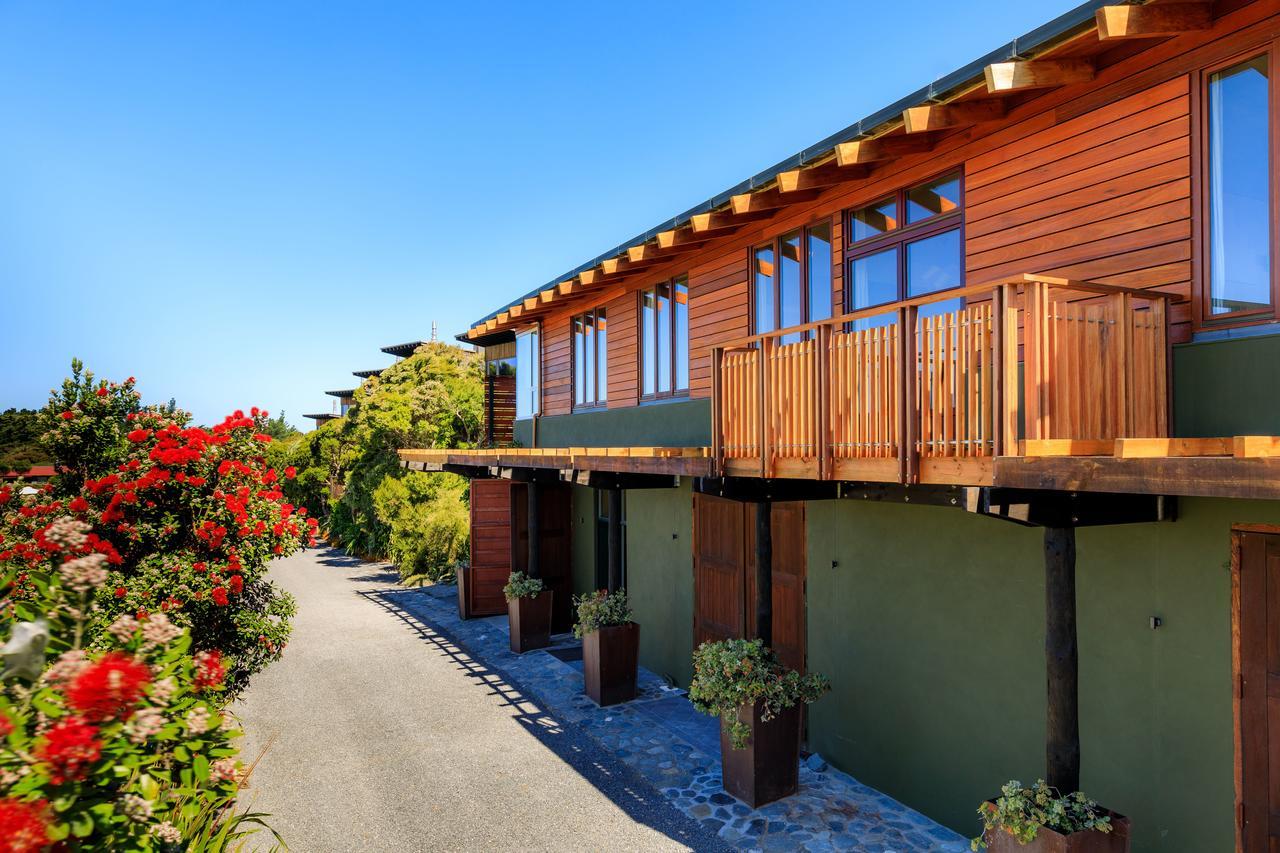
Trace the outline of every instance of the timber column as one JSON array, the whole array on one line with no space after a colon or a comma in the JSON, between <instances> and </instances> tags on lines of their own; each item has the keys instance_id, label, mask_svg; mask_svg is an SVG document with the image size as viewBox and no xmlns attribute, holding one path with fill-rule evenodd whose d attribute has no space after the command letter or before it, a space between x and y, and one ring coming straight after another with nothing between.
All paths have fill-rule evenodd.
<instances>
[{"instance_id":1,"label":"timber column","mask_svg":"<svg viewBox=\"0 0 1280 853\"><path fill-rule=\"evenodd\" d=\"M1047 697L1046 766L1047 782L1065 795L1079 790L1081 757L1078 715L1078 657L1075 572L1076 548L1074 527L1046 527L1044 533L1046 609L1046 633L1045 637Z\"/></svg>"},{"instance_id":2,"label":"timber column","mask_svg":"<svg viewBox=\"0 0 1280 853\"><path fill-rule=\"evenodd\" d=\"M756 590L755 636L767 647L772 647L772 553L771 504L768 500L756 502L755 586Z\"/></svg>"},{"instance_id":3,"label":"timber column","mask_svg":"<svg viewBox=\"0 0 1280 853\"><path fill-rule=\"evenodd\" d=\"M538 496L539 486L536 479L531 479L526 485L527 511L527 544L528 548L527 567L529 578L541 578L539 553L540 549L539 512Z\"/></svg>"}]
</instances>

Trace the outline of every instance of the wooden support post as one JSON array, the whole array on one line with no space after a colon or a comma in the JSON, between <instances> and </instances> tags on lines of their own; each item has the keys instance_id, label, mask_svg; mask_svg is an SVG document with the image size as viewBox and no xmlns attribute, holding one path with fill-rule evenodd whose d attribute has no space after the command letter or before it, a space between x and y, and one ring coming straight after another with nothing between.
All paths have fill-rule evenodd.
<instances>
[{"instance_id":1,"label":"wooden support post","mask_svg":"<svg viewBox=\"0 0 1280 853\"><path fill-rule=\"evenodd\" d=\"M771 505L770 501L758 501L756 505L755 589L756 595L755 629L754 634L766 647L772 647L772 554Z\"/></svg>"},{"instance_id":2,"label":"wooden support post","mask_svg":"<svg viewBox=\"0 0 1280 853\"><path fill-rule=\"evenodd\" d=\"M527 537L528 553L527 564L528 576L532 578L541 578L540 572L539 547L540 543L538 494L539 486L535 479L526 484L527 518Z\"/></svg>"},{"instance_id":3,"label":"wooden support post","mask_svg":"<svg viewBox=\"0 0 1280 853\"><path fill-rule=\"evenodd\" d=\"M622 531L621 520L623 499L621 487L613 486L608 491L608 524L607 547L608 591L612 594L622 588Z\"/></svg>"},{"instance_id":4,"label":"wooden support post","mask_svg":"<svg viewBox=\"0 0 1280 853\"><path fill-rule=\"evenodd\" d=\"M1078 661L1075 568L1076 551L1074 527L1045 527L1044 537L1046 596L1046 636L1045 640L1047 691L1046 776L1048 783L1066 795L1079 790L1081 761L1078 710Z\"/></svg>"}]
</instances>

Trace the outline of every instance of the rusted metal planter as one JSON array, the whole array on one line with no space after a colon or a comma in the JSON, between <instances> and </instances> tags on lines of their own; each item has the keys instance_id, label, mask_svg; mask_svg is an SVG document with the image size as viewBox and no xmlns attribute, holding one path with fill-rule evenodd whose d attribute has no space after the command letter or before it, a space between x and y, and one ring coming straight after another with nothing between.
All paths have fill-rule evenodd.
<instances>
[{"instance_id":1,"label":"rusted metal planter","mask_svg":"<svg viewBox=\"0 0 1280 853\"><path fill-rule=\"evenodd\" d=\"M640 626L636 623L628 623L624 625L605 627L587 634L583 638L583 664L585 688L588 696L600 706L607 706L635 699L637 688L638 646Z\"/></svg>"},{"instance_id":2,"label":"rusted metal planter","mask_svg":"<svg viewBox=\"0 0 1280 853\"><path fill-rule=\"evenodd\" d=\"M552 608L552 590L543 590L539 595L508 600L509 634L511 651L518 654L547 647L550 643Z\"/></svg>"},{"instance_id":3,"label":"rusted metal planter","mask_svg":"<svg viewBox=\"0 0 1280 853\"><path fill-rule=\"evenodd\" d=\"M766 722L760 718L761 705L757 704L740 706L737 713L738 720L746 724L751 730L748 743L744 749L734 749L727 724L722 720L720 730L723 784L726 792L754 808L758 807L794 794L798 788L799 749L803 705L798 703Z\"/></svg>"},{"instance_id":4,"label":"rusted metal planter","mask_svg":"<svg viewBox=\"0 0 1280 853\"><path fill-rule=\"evenodd\" d=\"M1112 832L1105 833L1094 830L1086 830L1064 835L1054 830L1041 827L1032 841L1025 845L1011 835L1001 830L987 830L984 835L988 853L1128 853L1130 846L1129 819L1123 815L1103 809L1111 819Z\"/></svg>"}]
</instances>

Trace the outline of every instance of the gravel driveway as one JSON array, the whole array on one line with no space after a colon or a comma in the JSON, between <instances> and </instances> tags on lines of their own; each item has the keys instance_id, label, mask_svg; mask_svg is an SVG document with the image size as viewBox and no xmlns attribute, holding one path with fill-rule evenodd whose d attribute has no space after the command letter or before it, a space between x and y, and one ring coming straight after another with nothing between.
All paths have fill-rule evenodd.
<instances>
[{"instance_id":1,"label":"gravel driveway","mask_svg":"<svg viewBox=\"0 0 1280 853\"><path fill-rule=\"evenodd\" d=\"M267 747L241 803L272 815L270 822L294 851L525 850L684 850L701 833L624 765L544 712L516 688L476 664L444 638L427 641L364 594L393 586L396 578L384 565L360 563L335 550L313 549L274 563L271 576L299 599L294 635L283 659L259 674L235 708L245 725L244 759L251 760Z\"/></svg>"}]
</instances>

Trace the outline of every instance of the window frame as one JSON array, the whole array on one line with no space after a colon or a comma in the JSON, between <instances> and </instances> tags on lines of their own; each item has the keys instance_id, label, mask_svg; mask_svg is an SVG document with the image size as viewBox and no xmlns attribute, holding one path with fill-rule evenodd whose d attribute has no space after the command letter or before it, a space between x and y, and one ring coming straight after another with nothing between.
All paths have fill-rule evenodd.
<instances>
[{"instance_id":1,"label":"window frame","mask_svg":"<svg viewBox=\"0 0 1280 853\"><path fill-rule=\"evenodd\" d=\"M838 314L836 299L836 283L838 279L836 263L836 248L839 219L834 216L817 217L801 226L789 229L765 241L753 244L747 248L748 290L748 320L752 335L763 334L772 334L788 327L780 326L782 313L781 294L782 245L790 236L798 234L800 247L799 270L800 311L802 319L798 325L803 326L816 321L811 318L810 292L809 237L813 228L825 225L828 229L827 241L831 249L830 267L828 279L830 294L830 313L827 319ZM775 269L772 286L773 326L769 332L760 332L758 324L755 265L756 253L765 248L773 250ZM806 338L809 333L802 333Z\"/></svg>"},{"instance_id":2,"label":"window frame","mask_svg":"<svg viewBox=\"0 0 1280 853\"><path fill-rule=\"evenodd\" d=\"M570 353L570 388L571 412L597 410L607 408L608 400L608 327L606 306L598 305L586 311L573 315L569 321ZM588 401L584 395L584 403L577 402L578 380L577 360L578 350L576 324L589 316L593 319L592 350L588 355L593 361L591 372L594 378L594 397ZM605 355L605 370L603 376L600 370L600 350L599 321L603 318L606 322Z\"/></svg>"},{"instance_id":3,"label":"window frame","mask_svg":"<svg viewBox=\"0 0 1280 853\"><path fill-rule=\"evenodd\" d=\"M515 333L516 341L516 358L515 374L517 401L517 406L515 420L527 420L536 418L540 416L543 408L542 361L542 351L543 329L541 323L536 323ZM532 411L523 417L519 414L519 397L522 390L520 383L519 338L531 335L535 336L535 347L531 347L531 359L536 369L536 381L532 384L533 392L531 399Z\"/></svg>"},{"instance_id":4,"label":"window frame","mask_svg":"<svg viewBox=\"0 0 1280 853\"><path fill-rule=\"evenodd\" d=\"M683 284L687 298L686 313L691 307L692 296L688 273L681 273L636 291L637 377L637 398L641 403L673 399L688 398L691 380L689 339L685 339L686 372L686 387L677 388L679 372L677 355L679 351L677 328L675 289L678 284ZM653 294L656 307L657 293L659 287L667 287L671 331L668 352L664 355L659 352L659 342L661 338L660 323L654 321L653 328L652 350L655 358L655 373L654 392L645 394L645 379L644 302L646 294ZM658 390L657 376L661 365L656 359L667 358L672 389L665 391ZM686 333L690 331L690 317L686 317Z\"/></svg>"},{"instance_id":5,"label":"window frame","mask_svg":"<svg viewBox=\"0 0 1280 853\"><path fill-rule=\"evenodd\" d=\"M954 288L936 291L940 293L963 288L966 282L964 225L965 221L966 193L963 167L957 166L899 188L891 193L878 196L843 212L843 233L845 237L843 252L843 310L847 313L875 308L912 298L908 295L906 252L908 245L954 230L960 234L958 265L960 280ZM859 259L877 254L891 248L897 248L896 295L892 299L872 305L853 307L854 292L852 273L852 263ZM958 181L959 197L956 210L935 215L917 223L905 224L908 195L912 190L954 175ZM852 240L854 215L857 211L891 200L895 202L901 224L893 230L856 241Z\"/></svg>"},{"instance_id":6,"label":"window frame","mask_svg":"<svg viewBox=\"0 0 1280 853\"><path fill-rule=\"evenodd\" d=\"M1280 110L1280 90L1275 76L1280 67L1280 39L1267 39L1224 59L1202 67L1192 74L1191 110L1193 139L1191 176L1195 210L1197 215L1192 234L1192 281L1191 308L1193 333L1251 326L1276 322L1280 317L1280 254L1277 250L1277 241L1280 234L1280 188L1276 183L1280 172L1280 136L1275 126ZM1211 170L1209 125L1210 79L1212 75L1260 56L1266 56L1268 63L1268 130L1269 168L1268 172L1270 224L1268 246L1270 274L1270 305L1264 308L1216 314L1212 312L1210 192L1209 178Z\"/></svg>"}]
</instances>

